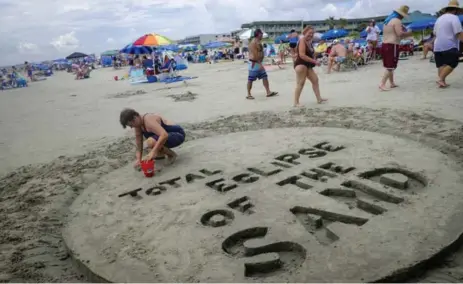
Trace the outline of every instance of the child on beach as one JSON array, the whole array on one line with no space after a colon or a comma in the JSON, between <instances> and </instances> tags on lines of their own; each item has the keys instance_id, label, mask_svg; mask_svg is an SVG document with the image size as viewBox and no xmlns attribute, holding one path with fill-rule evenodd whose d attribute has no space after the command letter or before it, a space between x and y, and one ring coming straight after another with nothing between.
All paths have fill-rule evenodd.
<instances>
[{"instance_id":1,"label":"child on beach","mask_svg":"<svg viewBox=\"0 0 463 284\"><path fill-rule=\"evenodd\" d=\"M152 150L143 158L143 160L151 160L155 158L160 158L167 157L167 164L172 164L178 155L170 148L174 148L182 144L185 140L185 133L182 127L171 122L159 115L153 114L145 114L141 116L139 113L132 109L125 108L120 114L120 122L124 129L128 126L135 129L136 145L137 145L136 156L134 167L139 167L141 160L142 162L143 138L145 138L146 146Z\"/></svg>"}]
</instances>

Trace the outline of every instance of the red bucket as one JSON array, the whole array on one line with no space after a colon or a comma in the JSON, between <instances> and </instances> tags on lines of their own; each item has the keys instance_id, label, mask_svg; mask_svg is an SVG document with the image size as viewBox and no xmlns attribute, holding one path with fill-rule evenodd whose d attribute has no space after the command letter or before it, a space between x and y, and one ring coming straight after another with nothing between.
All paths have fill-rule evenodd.
<instances>
[{"instance_id":1,"label":"red bucket","mask_svg":"<svg viewBox=\"0 0 463 284\"><path fill-rule=\"evenodd\" d=\"M114 80L117 81L118 81L118 76L114 76Z\"/></svg>"},{"instance_id":2,"label":"red bucket","mask_svg":"<svg viewBox=\"0 0 463 284\"><path fill-rule=\"evenodd\" d=\"M155 172L155 164L154 160L151 160L147 161L142 161L141 164L141 168L146 178L147 177L153 177Z\"/></svg>"}]
</instances>

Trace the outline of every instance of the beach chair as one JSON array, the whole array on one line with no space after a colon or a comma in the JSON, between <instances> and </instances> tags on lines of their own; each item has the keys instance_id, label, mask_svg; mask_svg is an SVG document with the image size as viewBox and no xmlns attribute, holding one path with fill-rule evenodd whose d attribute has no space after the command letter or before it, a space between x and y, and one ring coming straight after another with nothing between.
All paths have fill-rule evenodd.
<instances>
[{"instance_id":1,"label":"beach chair","mask_svg":"<svg viewBox=\"0 0 463 284\"><path fill-rule=\"evenodd\" d=\"M147 83L148 81L144 73L143 69L139 68L132 68L129 73L130 81L131 84L134 84Z\"/></svg>"}]
</instances>

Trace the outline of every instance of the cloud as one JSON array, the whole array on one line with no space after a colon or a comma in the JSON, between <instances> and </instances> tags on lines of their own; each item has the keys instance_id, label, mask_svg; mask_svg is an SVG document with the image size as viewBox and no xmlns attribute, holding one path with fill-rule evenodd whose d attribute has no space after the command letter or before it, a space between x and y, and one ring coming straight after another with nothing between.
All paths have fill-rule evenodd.
<instances>
[{"instance_id":1,"label":"cloud","mask_svg":"<svg viewBox=\"0 0 463 284\"><path fill-rule=\"evenodd\" d=\"M54 47L59 51L72 51L79 47L79 40L75 37L75 33L76 32L72 31L71 32L61 35L51 41L50 44Z\"/></svg>"},{"instance_id":2,"label":"cloud","mask_svg":"<svg viewBox=\"0 0 463 284\"><path fill-rule=\"evenodd\" d=\"M112 48L121 48L145 33L158 32L175 40L189 35L204 33L224 33L240 28L242 23L264 20L321 20L331 16L349 18L375 16L388 14L393 9L406 4L414 10L433 13L446 4L447 0L295 0L288 1L270 0L99 0L0 0L0 51L1 49L0 65L21 62L25 54L19 52L19 43L34 43L37 47L37 57L43 60L57 58L68 55L70 50L77 50L86 53L99 52ZM113 42L108 42L107 38L113 38Z\"/></svg>"},{"instance_id":3,"label":"cloud","mask_svg":"<svg viewBox=\"0 0 463 284\"><path fill-rule=\"evenodd\" d=\"M22 54L31 54L38 53L39 51L39 49L37 45L33 43L25 42L20 42L18 45L18 52Z\"/></svg>"}]
</instances>

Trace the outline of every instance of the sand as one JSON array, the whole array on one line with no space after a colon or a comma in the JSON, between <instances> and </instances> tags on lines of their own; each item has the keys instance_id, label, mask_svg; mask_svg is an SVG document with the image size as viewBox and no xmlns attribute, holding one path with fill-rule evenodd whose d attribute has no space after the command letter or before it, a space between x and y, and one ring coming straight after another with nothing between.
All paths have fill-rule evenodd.
<instances>
[{"instance_id":1,"label":"sand","mask_svg":"<svg viewBox=\"0 0 463 284\"><path fill-rule=\"evenodd\" d=\"M59 73L45 81L31 84L29 88L0 92L0 171L3 175L0 181L0 227L0 281L60 281L65 282L85 280L79 271L75 269L61 239L61 229L70 204L83 190L100 177L124 166L134 158L131 134L129 130L123 130L118 123L118 114L123 107L132 107L142 112L157 112L185 126L189 140L240 131L297 126L313 126L350 128L395 135L416 141L440 151L458 162L462 162L463 99L461 95L463 73L459 68L447 82L452 85L447 91L435 88L435 69L433 65L416 57L402 62L396 76L400 88L386 93L378 92L377 85L382 70L380 64L374 64L354 72L335 73L330 75L320 74L322 95L330 100L328 104L317 105L308 83L302 97L303 108L295 110L291 107L294 84L294 73L289 65L285 70L269 71L271 87L281 95L267 100L259 82L254 89L255 101L245 100L246 65L241 62L206 65L194 65L184 74L200 76L185 87L181 84L164 85L160 84L131 85L124 81L114 82L113 75L121 76L124 72L108 69L96 70L88 80L76 81L68 73ZM461 270L455 267L452 275L447 267L440 273L432 272L427 279L444 279L450 282ZM463 260L457 253L448 266L458 266Z\"/></svg>"}]
</instances>

